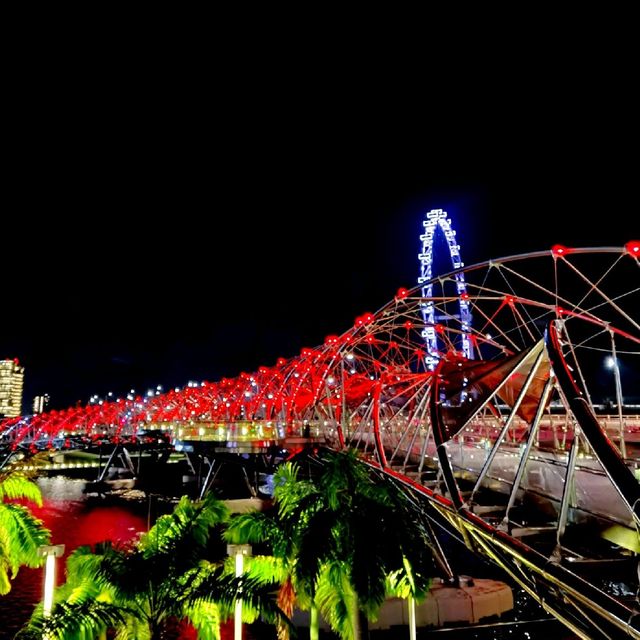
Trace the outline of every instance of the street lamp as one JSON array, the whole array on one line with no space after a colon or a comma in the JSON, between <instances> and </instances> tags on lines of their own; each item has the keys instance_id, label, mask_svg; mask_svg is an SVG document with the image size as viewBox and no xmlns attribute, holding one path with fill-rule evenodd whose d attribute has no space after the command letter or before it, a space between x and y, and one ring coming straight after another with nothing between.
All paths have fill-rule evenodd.
<instances>
[{"instance_id":1,"label":"street lamp","mask_svg":"<svg viewBox=\"0 0 640 640\"><path fill-rule=\"evenodd\" d=\"M53 594L55 583L55 559L63 555L65 548L64 544L56 545L43 545L39 546L37 552L39 556L46 558L44 581L44 589L43 612L44 616L48 617L51 613L53 602Z\"/></svg>"},{"instance_id":2,"label":"street lamp","mask_svg":"<svg viewBox=\"0 0 640 640\"><path fill-rule=\"evenodd\" d=\"M251 557L252 547L248 544L229 544L227 547L227 555L235 557L235 576L239 578L243 575L244 569L244 557ZM237 598L235 603L234 620L234 640L242 640L242 598Z\"/></svg>"},{"instance_id":3,"label":"street lamp","mask_svg":"<svg viewBox=\"0 0 640 640\"><path fill-rule=\"evenodd\" d=\"M616 393L619 423L620 451L623 458L626 459L626 445L624 435L623 408L623 401L620 371L620 364L618 360L615 347L615 343L612 338L612 355L605 357L605 367L610 370L613 370Z\"/></svg>"}]
</instances>

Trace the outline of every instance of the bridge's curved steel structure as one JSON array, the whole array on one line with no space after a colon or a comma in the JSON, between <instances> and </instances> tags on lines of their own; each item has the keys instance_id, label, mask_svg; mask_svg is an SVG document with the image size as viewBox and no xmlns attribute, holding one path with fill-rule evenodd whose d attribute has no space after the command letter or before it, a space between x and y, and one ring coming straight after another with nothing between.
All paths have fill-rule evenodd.
<instances>
[{"instance_id":1,"label":"bridge's curved steel structure","mask_svg":"<svg viewBox=\"0 0 640 640\"><path fill-rule=\"evenodd\" d=\"M459 295L460 269L431 280L428 299L423 294L424 282L411 290L403 289L378 312L362 314L348 332L327 337L324 344L250 373L161 394L6 420L0 425L0 449L12 457L42 450L89 446L97 441L130 442L168 433L176 444L186 448L197 442L280 441L293 436L317 436L332 448L358 447L363 459L422 495L433 523L460 539L467 547L497 563L539 602L582 638L640 638L638 599L640 419L628 405L640 392L640 242L631 242L623 247L572 249L556 246L552 250L495 260L463 269L466 290ZM425 303L433 306L437 365L431 371L425 344ZM609 415L603 415L594 401L610 392ZM459 312L461 296L474 320L471 328ZM476 359L466 358L460 336L468 336ZM615 370L602 368L606 357Z\"/></svg>"}]
</instances>

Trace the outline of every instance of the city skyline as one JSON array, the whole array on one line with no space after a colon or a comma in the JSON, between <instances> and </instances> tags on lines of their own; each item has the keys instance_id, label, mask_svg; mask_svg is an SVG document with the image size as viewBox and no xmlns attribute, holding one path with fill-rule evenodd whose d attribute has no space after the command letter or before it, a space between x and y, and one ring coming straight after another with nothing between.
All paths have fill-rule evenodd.
<instances>
[{"instance_id":1,"label":"city skyline","mask_svg":"<svg viewBox=\"0 0 640 640\"><path fill-rule=\"evenodd\" d=\"M464 166L439 167L435 162L396 165L389 160L379 165L372 161L351 176L345 160L328 176L290 168L291 185L281 178L273 185L274 169L249 174L251 189L239 190L240 175L226 184L220 176L214 181L219 192L208 191L206 179L195 187L184 171L171 186L161 186L160 177L146 177L139 186L114 184L110 193L94 203L84 226L71 218L47 222L27 248L43 267L40 273L22 275L6 294L14 301L0 340L0 358L19 358L25 365L25 410L35 395L49 393L52 409L89 401L90 395L125 395L132 387L142 394L147 388L183 386L190 380L214 380L294 355L303 347L321 343L327 334L344 332L361 312L378 310L401 287L414 287L418 276L421 224L427 210L441 207L450 214L460 242L462 258L466 265L507 255L550 248L555 242L572 246L620 246L640 235L632 216L619 215L631 195L611 179L584 193L555 173L535 177ZM118 200L142 203L146 193L149 197L137 216L116 207ZM84 186L85 199L107 187L104 178ZM77 194L69 209L79 213L84 201ZM590 211L596 214L596 225L585 219Z\"/></svg>"}]
</instances>

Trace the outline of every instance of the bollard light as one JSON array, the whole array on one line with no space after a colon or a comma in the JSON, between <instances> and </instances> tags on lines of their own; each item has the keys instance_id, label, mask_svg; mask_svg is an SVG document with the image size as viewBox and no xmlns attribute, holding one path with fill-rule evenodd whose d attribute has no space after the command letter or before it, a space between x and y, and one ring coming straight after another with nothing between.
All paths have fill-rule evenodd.
<instances>
[{"instance_id":1,"label":"bollard light","mask_svg":"<svg viewBox=\"0 0 640 640\"><path fill-rule=\"evenodd\" d=\"M242 577L244 570L244 557L251 557L252 547L248 544L229 544L227 547L227 554L235 559L235 573L236 577ZM234 620L234 640L242 640L242 599L238 598L235 603Z\"/></svg>"},{"instance_id":2,"label":"bollard light","mask_svg":"<svg viewBox=\"0 0 640 640\"><path fill-rule=\"evenodd\" d=\"M53 603L53 593L55 585L55 560L63 555L65 547L64 543L56 545L41 545L38 549L38 555L46 558L44 580L43 612L45 617L50 615Z\"/></svg>"}]
</instances>

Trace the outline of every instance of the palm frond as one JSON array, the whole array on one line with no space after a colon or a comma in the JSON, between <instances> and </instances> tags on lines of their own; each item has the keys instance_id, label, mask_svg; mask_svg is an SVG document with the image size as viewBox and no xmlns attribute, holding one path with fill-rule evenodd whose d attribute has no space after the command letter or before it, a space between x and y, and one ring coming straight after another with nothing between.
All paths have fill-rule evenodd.
<instances>
[{"instance_id":1,"label":"palm frond","mask_svg":"<svg viewBox=\"0 0 640 640\"><path fill-rule=\"evenodd\" d=\"M329 624L334 632L338 634L342 640L356 640L352 623L353 616L358 614L353 609L358 606L358 601L350 582L346 568L338 563L328 563L323 566L322 572L318 579L314 602L323 617Z\"/></svg>"},{"instance_id":2,"label":"palm frond","mask_svg":"<svg viewBox=\"0 0 640 640\"><path fill-rule=\"evenodd\" d=\"M138 547L146 557L162 554L169 560L184 561L188 564L194 564L207 546L213 528L225 522L229 516L229 511L226 505L212 494L207 494L204 500L198 503L193 503L187 496L183 496L172 513L160 517L149 531L141 536Z\"/></svg>"},{"instance_id":3,"label":"palm frond","mask_svg":"<svg viewBox=\"0 0 640 640\"><path fill-rule=\"evenodd\" d=\"M41 492L37 484L31 480L22 472L15 471L0 479L0 502L7 500L25 499L42 507L42 497Z\"/></svg>"},{"instance_id":4,"label":"palm frond","mask_svg":"<svg viewBox=\"0 0 640 640\"><path fill-rule=\"evenodd\" d=\"M220 626L221 620L219 607L214 603L204 599L194 601L192 604L183 606L183 615L197 631L199 640L220 640L221 636L220 631Z\"/></svg>"},{"instance_id":5,"label":"palm frond","mask_svg":"<svg viewBox=\"0 0 640 640\"><path fill-rule=\"evenodd\" d=\"M38 546L49 543L50 531L44 527L42 521L31 515L28 509L21 505L10 503L0 503L0 573L10 569L14 578L21 564L31 567L39 567L43 562L43 558L38 555ZM6 583L0 578L0 589L6 588ZM1 594L8 591L0 591Z\"/></svg>"},{"instance_id":6,"label":"palm frond","mask_svg":"<svg viewBox=\"0 0 640 640\"><path fill-rule=\"evenodd\" d=\"M0 545L0 595L4 595L8 593L11 589L11 584L9 574L11 570L11 566L7 563L2 554L2 549Z\"/></svg>"},{"instance_id":7,"label":"palm frond","mask_svg":"<svg viewBox=\"0 0 640 640\"><path fill-rule=\"evenodd\" d=\"M68 557L66 563L66 586L76 592L75 598L80 599L98 594L112 586L103 574L102 567L105 545L98 545L95 552L88 546L81 546L75 549Z\"/></svg>"},{"instance_id":8,"label":"palm frond","mask_svg":"<svg viewBox=\"0 0 640 640\"><path fill-rule=\"evenodd\" d=\"M288 579L289 573L289 568L288 563L283 559L275 556L257 555L245 559L244 575L264 584L269 584L280 583Z\"/></svg>"},{"instance_id":9,"label":"palm frond","mask_svg":"<svg viewBox=\"0 0 640 640\"><path fill-rule=\"evenodd\" d=\"M253 544L265 542L270 542L273 537L281 535L281 530L277 523L272 516L264 512L255 510L244 513L237 514L231 517L223 534L223 539L232 544L243 544L248 543Z\"/></svg>"},{"instance_id":10,"label":"palm frond","mask_svg":"<svg viewBox=\"0 0 640 640\"><path fill-rule=\"evenodd\" d=\"M334 512L326 510L320 510L308 517L304 533L300 540L294 571L297 581L302 584L308 585L311 593L318 578L323 564L335 558L336 541L340 545L340 536L338 532L339 520Z\"/></svg>"},{"instance_id":11,"label":"palm frond","mask_svg":"<svg viewBox=\"0 0 640 640\"><path fill-rule=\"evenodd\" d=\"M298 509L300 500L308 496L317 492L313 483L305 480L300 480L298 476L300 471L299 467L296 463L290 462L286 462L279 467L274 475L274 498L281 519L285 520L293 515Z\"/></svg>"},{"instance_id":12,"label":"palm frond","mask_svg":"<svg viewBox=\"0 0 640 640\"><path fill-rule=\"evenodd\" d=\"M253 511L233 516L229 521L223 533L223 539L233 544L266 544L273 555L284 561L291 561L295 553L295 535L297 520L288 520L281 518L275 508L265 512Z\"/></svg>"},{"instance_id":13,"label":"palm frond","mask_svg":"<svg viewBox=\"0 0 640 640\"><path fill-rule=\"evenodd\" d=\"M43 616L41 609L37 611L25 627L15 637L20 640L33 640L45 637L54 640L92 640L103 631L109 628L125 626L127 614L131 615L130 611L115 605L96 600L88 600L72 604L64 602L55 605L48 617Z\"/></svg>"},{"instance_id":14,"label":"palm frond","mask_svg":"<svg viewBox=\"0 0 640 640\"><path fill-rule=\"evenodd\" d=\"M188 592L182 596L182 602L184 606L192 606L203 601L208 602L215 602L219 607L221 618L225 619L233 614L236 599L241 599L243 603L243 621L252 622L260 617L267 622L274 624L280 621L290 625L289 619L278 606L277 597L279 585L277 581L265 581L263 576L258 578L246 574L238 578L220 565L209 565L201 568L198 580L194 582Z\"/></svg>"}]
</instances>

